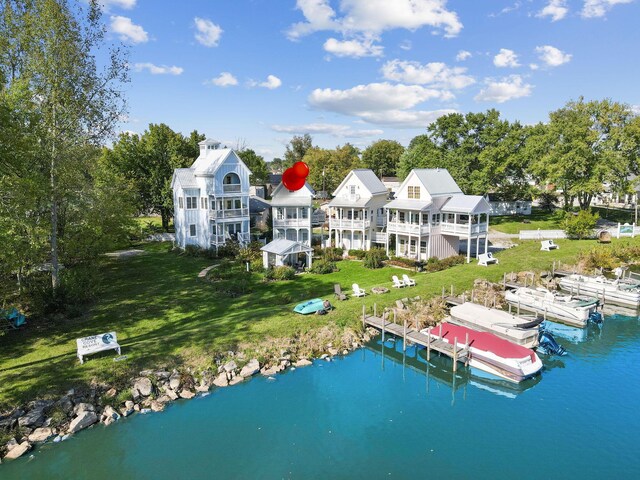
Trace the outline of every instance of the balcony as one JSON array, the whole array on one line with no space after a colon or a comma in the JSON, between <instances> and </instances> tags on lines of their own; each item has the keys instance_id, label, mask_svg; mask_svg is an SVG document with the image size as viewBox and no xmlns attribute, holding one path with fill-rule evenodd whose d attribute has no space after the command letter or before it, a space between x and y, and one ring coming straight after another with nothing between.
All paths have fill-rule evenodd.
<instances>
[{"instance_id":1,"label":"balcony","mask_svg":"<svg viewBox=\"0 0 640 480\"><path fill-rule=\"evenodd\" d=\"M273 224L274 222L274 227L308 227L310 223L310 218L284 218L282 219L274 219Z\"/></svg>"},{"instance_id":2,"label":"balcony","mask_svg":"<svg viewBox=\"0 0 640 480\"><path fill-rule=\"evenodd\" d=\"M359 230L368 229L371 224L370 220L358 220L346 219L330 218L330 228L332 229L337 228L355 230Z\"/></svg>"},{"instance_id":3,"label":"balcony","mask_svg":"<svg viewBox=\"0 0 640 480\"><path fill-rule=\"evenodd\" d=\"M387 232L390 233L408 234L415 235L429 235L431 231L430 225L422 225L409 223L399 222L393 222L391 221L387 223Z\"/></svg>"},{"instance_id":4,"label":"balcony","mask_svg":"<svg viewBox=\"0 0 640 480\"><path fill-rule=\"evenodd\" d=\"M239 193L243 190L241 184L226 184L224 185L223 186L223 193Z\"/></svg>"},{"instance_id":5,"label":"balcony","mask_svg":"<svg viewBox=\"0 0 640 480\"><path fill-rule=\"evenodd\" d=\"M219 210L209 210L209 218L213 220L220 219L236 218L241 217L245 217L249 215L249 208L239 208L241 209Z\"/></svg>"},{"instance_id":6,"label":"balcony","mask_svg":"<svg viewBox=\"0 0 640 480\"><path fill-rule=\"evenodd\" d=\"M224 245L227 241L236 240L241 243L249 243L250 239L250 233L235 233L237 234L216 235L212 235L211 240L211 246L219 246Z\"/></svg>"},{"instance_id":7,"label":"balcony","mask_svg":"<svg viewBox=\"0 0 640 480\"><path fill-rule=\"evenodd\" d=\"M457 224L444 222L440 224L440 232L444 234L464 235L465 236L471 235L475 235L487 233L488 229L488 223L472 224Z\"/></svg>"},{"instance_id":8,"label":"balcony","mask_svg":"<svg viewBox=\"0 0 640 480\"><path fill-rule=\"evenodd\" d=\"M378 217L376 220L376 226L379 227L385 227L387 223L387 221L386 217Z\"/></svg>"}]
</instances>

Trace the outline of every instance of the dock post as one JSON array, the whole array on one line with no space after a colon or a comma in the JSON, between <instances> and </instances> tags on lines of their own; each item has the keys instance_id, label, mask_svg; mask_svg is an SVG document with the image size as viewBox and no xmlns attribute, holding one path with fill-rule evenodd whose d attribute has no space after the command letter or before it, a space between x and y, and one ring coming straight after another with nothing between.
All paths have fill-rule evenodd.
<instances>
[{"instance_id":1,"label":"dock post","mask_svg":"<svg viewBox=\"0 0 640 480\"><path fill-rule=\"evenodd\" d=\"M457 337L454 338L453 353L453 372L455 373L457 369Z\"/></svg>"},{"instance_id":2,"label":"dock post","mask_svg":"<svg viewBox=\"0 0 640 480\"><path fill-rule=\"evenodd\" d=\"M378 318L377 317L377 305L378 304L374 303L374 308L373 306L374 312L374 317Z\"/></svg>"},{"instance_id":3,"label":"dock post","mask_svg":"<svg viewBox=\"0 0 640 480\"><path fill-rule=\"evenodd\" d=\"M520 300L518 297L517 311L517 315L520 316Z\"/></svg>"},{"instance_id":4,"label":"dock post","mask_svg":"<svg viewBox=\"0 0 640 480\"><path fill-rule=\"evenodd\" d=\"M511 303L509 303L508 307L508 311L510 315L512 312L512 307Z\"/></svg>"},{"instance_id":5,"label":"dock post","mask_svg":"<svg viewBox=\"0 0 640 480\"><path fill-rule=\"evenodd\" d=\"M445 288L443 284L442 289L442 297L444 300L445 296Z\"/></svg>"},{"instance_id":6,"label":"dock post","mask_svg":"<svg viewBox=\"0 0 640 480\"><path fill-rule=\"evenodd\" d=\"M503 290L506 290L506 272L504 272L503 275Z\"/></svg>"},{"instance_id":7,"label":"dock post","mask_svg":"<svg viewBox=\"0 0 640 480\"><path fill-rule=\"evenodd\" d=\"M462 299L463 304L466 303L466 292L463 292Z\"/></svg>"},{"instance_id":8,"label":"dock post","mask_svg":"<svg viewBox=\"0 0 640 480\"><path fill-rule=\"evenodd\" d=\"M606 297L605 289L603 287L603 291L602 306L604 306L605 305Z\"/></svg>"},{"instance_id":9,"label":"dock post","mask_svg":"<svg viewBox=\"0 0 640 480\"><path fill-rule=\"evenodd\" d=\"M396 317L397 311L398 310L394 309L393 319L393 323L396 324L397 322Z\"/></svg>"},{"instance_id":10,"label":"dock post","mask_svg":"<svg viewBox=\"0 0 640 480\"><path fill-rule=\"evenodd\" d=\"M404 320L403 331L403 352L406 351L406 344L407 326L407 320L405 316Z\"/></svg>"},{"instance_id":11,"label":"dock post","mask_svg":"<svg viewBox=\"0 0 640 480\"><path fill-rule=\"evenodd\" d=\"M439 331L438 338L441 339L442 337L442 323L440 323L439 327Z\"/></svg>"},{"instance_id":12,"label":"dock post","mask_svg":"<svg viewBox=\"0 0 640 480\"><path fill-rule=\"evenodd\" d=\"M547 306L545 305L544 311L544 315L543 317L546 322L547 318Z\"/></svg>"},{"instance_id":13,"label":"dock post","mask_svg":"<svg viewBox=\"0 0 640 480\"><path fill-rule=\"evenodd\" d=\"M552 278L555 278L555 265L556 263L554 259L552 266Z\"/></svg>"},{"instance_id":14,"label":"dock post","mask_svg":"<svg viewBox=\"0 0 640 480\"><path fill-rule=\"evenodd\" d=\"M471 302L474 303L475 301L475 291L476 290L472 289L471 296Z\"/></svg>"},{"instance_id":15,"label":"dock post","mask_svg":"<svg viewBox=\"0 0 640 480\"><path fill-rule=\"evenodd\" d=\"M488 298L485 296L484 305L486 309L487 307L487 302Z\"/></svg>"},{"instance_id":16,"label":"dock post","mask_svg":"<svg viewBox=\"0 0 640 480\"><path fill-rule=\"evenodd\" d=\"M468 366L469 360L469 335L467 332L465 339L466 356L465 357L465 366Z\"/></svg>"},{"instance_id":17,"label":"dock post","mask_svg":"<svg viewBox=\"0 0 640 480\"><path fill-rule=\"evenodd\" d=\"M429 327L427 333L428 338L427 347L427 360L429 363L430 359L430 353L431 347L430 347L432 339L431 338L431 327Z\"/></svg>"},{"instance_id":18,"label":"dock post","mask_svg":"<svg viewBox=\"0 0 640 480\"><path fill-rule=\"evenodd\" d=\"M383 315L382 320L382 343L384 347L385 337L385 325L386 321ZM395 314L395 309L394 312Z\"/></svg>"},{"instance_id":19,"label":"dock post","mask_svg":"<svg viewBox=\"0 0 640 480\"><path fill-rule=\"evenodd\" d=\"M454 288L452 284L451 286L451 297L455 296L454 295Z\"/></svg>"},{"instance_id":20,"label":"dock post","mask_svg":"<svg viewBox=\"0 0 640 480\"><path fill-rule=\"evenodd\" d=\"M365 305L363 305L362 308L362 317L363 329L366 328L366 322L365 318L366 316Z\"/></svg>"}]
</instances>

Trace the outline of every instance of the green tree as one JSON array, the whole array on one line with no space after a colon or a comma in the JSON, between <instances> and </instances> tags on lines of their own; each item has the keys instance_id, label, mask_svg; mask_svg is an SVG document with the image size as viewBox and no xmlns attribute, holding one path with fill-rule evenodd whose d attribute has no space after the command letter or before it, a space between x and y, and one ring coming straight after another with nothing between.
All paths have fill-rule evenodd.
<instances>
[{"instance_id":1,"label":"green tree","mask_svg":"<svg viewBox=\"0 0 640 480\"><path fill-rule=\"evenodd\" d=\"M638 173L638 144L636 131L638 123L628 106L608 100L586 102L581 98L576 101L570 101L562 108L550 113L550 121L527 140L528 155L535 158L532 164L532 172L540 181L553 184L562 191L565 209L570 208L576 198L582 210L588 209L594 196L603 191L607 183L613 186L614 190L623 190L629 186L629 175Z\"/></svg>"},{"instance_id":2,"label":"green tree","mask_svg":"<svg viewBox=\"0 0 640 480\"><path fill-rule=\"evenodd\" d=\"M380 140L373 143L364 150L362 154L362 163L364 167L372 170L378 177L389 176L395 176L400 159L404 151L404 147L396 141L392 140Z\"/></svg>"},{"instance_id":3,"label":"green tree","mask_svg":"<svg viewBox=\"0 0 640 480\"><path fill-rule=\"evenodd\" d=\"M268 168L270 173L275 174L282 174L286 168L285 166L285 162L283 159L279 158L275 158L270 162L268 164Z\"/></svg>"},{"instance_id":4,"label":"green tree","mask_svg":"<svg viewBox=\"0 0 640 480\"><path fill-rule=\"evenodd\" d=\"M256 154L254 150L250 149L244 149L237 152L242 160L251 171L250 182L251 185L264 185L269 174L267 165L263 157Z\"/></svg>"},{"instance_id":5,"label":"green tree","mask_svg":"<svg viewBox=\"0 0 640 480\"><path fill-rule=\"evenodd\" d=\"M331 150L314 147L310 148L304 156L303 161L309 166L310 172L307 180L316 191L320 191L324 190L330 193L336 189L350 170L358 168L360 163L359 150L355 147L348 143L344 145Z\"/></svg>"},{"instance_id":6,"label":"green tree","mask_svg":"<svg viewBox=\"0 0 640 480\"><path fill-rule=\"evenodd\" d=\"M290 167L298 161L302 161L304 156L311 147L312 149L312 138L309 134L305 134L302 136L294 136L287 146L284 156L284 163L283 165L285 169Z\"/></svg>"}]
</instances>

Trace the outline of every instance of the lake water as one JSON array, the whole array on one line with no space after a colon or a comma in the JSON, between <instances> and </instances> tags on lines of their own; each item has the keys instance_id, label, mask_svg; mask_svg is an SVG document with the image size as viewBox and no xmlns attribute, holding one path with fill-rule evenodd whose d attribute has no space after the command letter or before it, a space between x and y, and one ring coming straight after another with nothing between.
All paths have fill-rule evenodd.
<instances>
[{"instance_id":1,"label":"lake water","mask_svg":"<svg viewBox=\"0 0 640 480\"><path fill-rule=\"evenodd\" d=\"M543 358L546 367L541 376L520 386L484 379L461 367L454 378L450 360L434 355L428 369L423 352L410 348L403 358L401 342L387 342L383 352L379 342L332 362L316 361L312 367L300 368L269 380L261 377L231 388L219 389L206 397L174 403L163 413L136 416L108 427L96 426L60 444L46 444L34 452L32 456L0 466L0 479L99 479L336 478L467 478L544 479L635 477L640 469L640 371L640 324L637 317L608 316L602 329L591 327L582 335L565 331L566 338L557 337L570 354L556 359Z\"/></svg>"}]
</instances>

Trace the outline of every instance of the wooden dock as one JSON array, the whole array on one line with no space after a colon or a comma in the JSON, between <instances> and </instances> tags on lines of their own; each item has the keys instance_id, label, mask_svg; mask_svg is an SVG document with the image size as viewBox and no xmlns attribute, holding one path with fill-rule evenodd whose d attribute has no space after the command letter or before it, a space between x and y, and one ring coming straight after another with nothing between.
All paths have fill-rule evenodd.
<instances>
[{"instance_id":1,"label":"wooden dock","mask_svg":"<svg viewBox=\"0 0 640 480\"><path fill-rule=\"evenodd\" d=\"M365 307L363 306L362 318L363 326L370 326L382 331L382 341L384 342L386 334L390 334L403 339L403 350L406 350L407 345L407 341L425 347L427 351L427 360L429 361L432 350L445 355L453 359L453 371L457 371L457 363L462 362L468 365L469 355L468 345L469 343L468 335L466 339L454 339L453 344L448 343L441 338L437 338L442 336L442 327L432 327L428 330L436 335L436 338L413 329L407 327L406 319L403 325L388 321L386 318L375 316L376 309L374 306L374 315L367 315ZM459 346L458 342L462 343L464 340L464 346ZM394 309L393 315L395 320L396 314Z\"/></svg>"}]
</instances>

